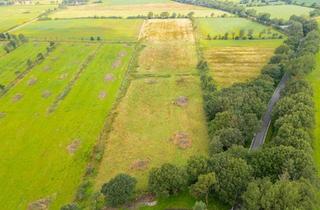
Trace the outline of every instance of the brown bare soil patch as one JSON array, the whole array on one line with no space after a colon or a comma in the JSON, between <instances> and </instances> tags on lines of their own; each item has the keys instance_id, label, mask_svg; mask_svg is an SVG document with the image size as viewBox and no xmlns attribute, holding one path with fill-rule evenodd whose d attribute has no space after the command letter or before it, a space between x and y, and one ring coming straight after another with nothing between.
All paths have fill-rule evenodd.
<instances>
[{"instance_id":1,"label":"brown bare soil patch","mask_svg":"<svg viewBox=\"0 0 320 210\"><path fill-rule=\"evenodd\" d=\"M59 78L60 80L64 80L68 75L67 73L64 73L60 75Z\"/></svg>"},{"instance_id":2,"label":"brown bare soil patch","mask_svg":"<svg viewBox=\"0 0 320 210\"><path fill-rule=\"evenodd\" d=\"M44 199L40 199L29 204L27 210L48 210L49 208L50 202L51 204L51 199L47 198L42 198Z\"/></svg>"},{"instance_id":3,"label":"brown bare soil patch","mask_svg":"<svg viewBox=\"0 0 320 210\"><path fill-rule=\"evenodd\" d=\"M51 96L51 92L49 90L45 90L44 92L43 90L42 96L43 98L47 98Z\"/></svg>"},{"instance_id":4,"label":"brown bare soil patch","mask_svg":"<svg viewBox=\"0 0 320 210\"><path fill-rule=\"evenodd\" d=\"M187 133L181 131L176 133L171 137L171 141L177 146L181 149L186 149L191 147L192 146L192 142Z\"/></svg>"},{"instance_id":5,"label":"brown bare soil patch","mask_svg":"<svg viewBox=\"0 0 320 210\"><path fill-rule=\"evenodd\" d=\"M121 60L118 58L117 58L112 65L112 67L113 69L118 68L121 64Z\"/></svg>"},{"instance_id":6,"label":"brown bare soil patch","mask_svg":"<svg viewBox=\"0 0 320 210\"><path fill-rule=\"evenodd\" d=\"M22 99L23 97L24 96L20 93L16 94L13 98L13 101L16 102Z\"/></svg>"},{"instance_id":7,"label":"brown bare soil patch","mask_svg":"<svg viewBox=\"0 0 320 210\"><path fill-rule=\"evenodd\" d=\"M107 96L107 93L105 91L101 91L99 94L99 99L102 100Z\"/></svg>"},{"instance_id":8,"label":"brown bare soil patch","mask_svg":"<svg viewBox=\"0 0 320 210\"><path fill-rule=\"evenodd\" d=\"M75 139L72 143L67 146L67 148L66 148L69 154L74 154L77 150L79 147L81 143L79 139Z\"/></svg>"},{"instance_id":9,"label":"brown bare soil patch","mask_svg":"<svg viewBox=\"0 0 320 210\"><path fill-rule=\"evenodd\" d=\"M151 19L153 20L149 20L145 21L141 30L139 37L140 40L155 41L181 41L194 42L193 30L191 22L189 19Z\"/></svg>"},{"instance_id":10,"label":"brown bare soil patch","mask_svg":"<svg viewBox=\"0 0 320 210\"><path fill-rule=\"evenodd\" d=\"M148 165L150 161L148 160L139 160L141 159L133 161L133 163L131 165L130 169L135 170L146 170L148 167Z\"/></svg>"},{"instance_id":11,"label":"brown bare soil patch","mask_svg":"<svg viewBox=\"0 0 320 210\"><path fill-rule=\"evenodd\" d=\"M174 104L178 106L183 107L187 106L189 101L187 97L185 96L179 96L174 102Z\"/></svg>"},{"instance_id":12,"label":"brown bare soil patch","mask_svg":"<svg viewBox=\"0 0 320 210\"><path fill-rule=\"evenodd\" d=\"M114 78L113 74L106 74L104 79L105 79L106 82L113 81L114 79Z\"/></svg>"},{"instance_id":13,"label":"brown bare soil patch","mask_svg":"<svg viewBox=\"0 0 320 210\"><path fill-rule=\"evenodd\" d=\"M45 66L43 70L43 71L47 72L50 71L51 67L50 69L50 66Z\"/></svg>"},{"instance_id":14,"label":"brown bare soil patch","mask_svg":"<svg viewBox=\"0 0 320 210\"><path fill-rule=\"evenodd\" d=\"M34 85L37 81L37 78L31 78L28 82L29 87L30 86Z\"/></svg>"}]
</instances>

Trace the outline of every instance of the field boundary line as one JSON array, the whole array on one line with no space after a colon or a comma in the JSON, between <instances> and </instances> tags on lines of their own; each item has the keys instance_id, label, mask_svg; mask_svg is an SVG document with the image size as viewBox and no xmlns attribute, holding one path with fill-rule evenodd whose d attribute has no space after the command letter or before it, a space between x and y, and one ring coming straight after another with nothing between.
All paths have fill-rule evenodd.
<instances>
[{"instance_id":1,"label":"field boundary line","mask_svg":"<svg viewBox=\"0 0 320 210\"><path fill-rule=\"evenodd\" d=\"M36 66L40 64L49 56L51 52L55 50L57 46L57 44L55 44L51 51L46 51L48 52L44 53L44 59L40 60L42 61L37 61L30 66L27 66L25 70L18 75L15 79L10 82L9 83L0 93L0 98L4 95L20 81Z\"/></svg>"},{"instance_id":2,"label":"field boundary line","mask_svg":"<svg viewBox=\"0 0 320 210\"><path fill-rule=\"evenodd\" d=\"M51 113L55 111L59 104L69 93L72 89L75 84L80 77L81 75L90 63L95 57L100 48L101 48L102 44L100 44L93 52L89 54L82 64L81 64L79 69L75 74L71 81L69 81L69 82L62 92L57 96L55 100L48 109L48 113Z\"/></svg>"},{"instance_id":3,"label":"field boundary line","mask_svg":"<svg viewBox=\"0 0 320 210\"><path fill-rule=\"evenodd\" d=\"M138 41L141 40L143 29L144 31L144 27L145 25L147 20L144 20L140 28L138 39Z\"/></svg>"}]
</instances>

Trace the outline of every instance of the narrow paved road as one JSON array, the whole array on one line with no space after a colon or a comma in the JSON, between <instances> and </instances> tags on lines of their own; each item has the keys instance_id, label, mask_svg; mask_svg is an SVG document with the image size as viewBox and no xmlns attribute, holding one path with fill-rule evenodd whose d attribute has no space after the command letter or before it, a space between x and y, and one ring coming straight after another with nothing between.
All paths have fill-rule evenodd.
<instances>
[{"instance_id":1,"label":"narrow paved road","mask_svg":"<svg viewBox=\"0 0 320 210\"><path fill-rule=\"evenodd\" d=\"M272 113L273 108L276 103L280 98L280 94L281 92L284 88L287 81L289 77L288 74L284 74L284 75L281 80L274 92L268 104L267 110L264 115L262 119L262 123L260 131L255 135L252 141L250 148L252 150L256 149L262 146L263 145L271 123L271 119Z\"/></svg>"}]
</instances>

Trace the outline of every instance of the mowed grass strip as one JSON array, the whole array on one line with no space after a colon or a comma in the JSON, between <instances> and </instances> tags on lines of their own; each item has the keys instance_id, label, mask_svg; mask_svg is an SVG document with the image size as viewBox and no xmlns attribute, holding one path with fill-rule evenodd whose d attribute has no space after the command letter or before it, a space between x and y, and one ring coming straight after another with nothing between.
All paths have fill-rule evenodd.
<instances>
[{"instance_id":1,"label":"mowed grass strip","mask_svg":"<svg viewBox=\"0 0 320 210\"><path fill-rule=\"evenodd\" d=\"M196 19L197 31L201 39L207 39L208 35L212 37L219 36L219 35L224 36L226 32L227 33L229 34L229 39L231 39L233 35L232 35L234 32L234 36L239 36L240 30L244 30L245 34L243 35L247 36L249 30L252 30L254 39L255 38L259 38L259 36L260 32L264 31L272 33L276 33L280 34L281 33L277 32L270 27L267 27L263 25L257 23L244 18L231 17L229 18L198 18ZM267 36L266 34L263 36Z\"/></svg>"},{"instance_id":2,"label":"mowed grass strip","mask_svg":"<svg viewBox=\"0 0 320 210\"><path fill-rule=\"evenodd\" d=\"M191 12L194 12L194 17L207 17L214 16L231 15L231 14L218 10L201 7L169 1L165 2L155 1L157 2L149 1L135 1L132 3L125 1L128 3L124 4L125 0L119 3L114 4L112 0L112 4L90 4L78 6L76 7L72 6L54 13L49 17L56 18L72 18L101 16L108 17L112 16L125 17L142 15L146 16L149 12L153 12L155 15L159 15L163 12L176 13L176 15L186 15Z\"/></svg>"},{"instance_id":3,"label":"mowed grass strip","mask_svg":"<svg viewBox=\"0 0 320 210\"><path fill-rule=\"evenodd\" d=\"M55 5L14 5L10 6L1 6L0 9L0 32L4 32L18 25L22 24L31 20L47 10L48 9L56 7Z\"/></svg>"},{"instance_id":4,"label":"mowed grass strip","mask_svg":"<svg viewBox=\"0 0 320 210\"><path fill-rule=\"evenodd\" d=\"M16 34L21 33L28 37L32 39L49 40L90 40L91 37L94 37L95 41L99 36L102 41L114 41L118 42L127 41L137 41L140 28L143 20L131 19L125 19L121 20L117 19L72 19L68 20L60 20L38 21L34 22L19 29L12 32Z\"/></svg>"},{"instance_id":5,"label":"mowed grass strip","mask_svg":"<svg viewBox=\"0 0 320 210\"><path fill-rule=\"evenodd\" d=\"M260 74L262 68L269 60L273 54L276 47L280 45L283 42L280 40L257 40L255 41L212 41L202 42L203 48L204 56L209 65L210 69L210 73L219 87L227 87L235 83L244 82L253 78Z\"/></svg>"},{"instance_id":6,"label":"mowed grass strip","mask_svg":"<svg viewBox=\"0 0 320 210\"><path fill-rule=\"evenodd\" d=\"M271 14L271 18L280 18L288 20L292 15L296 15L298 16L302 15L305 16L309 16L309 12L313 10L312 8L305 7L294 5L268 5L270 6L266 6L252 7L251 8L256 10L258 14L259 13L267 13Z\"/></svg>"},{"instance_id":7,"label":"mowed grass strip","mask_svg":"<svg viewBox=\"0 0 320 210\"><path fill-rule=\"evenodd\" d=\"M95 58L84 71L68 95L59 105L56 111L48 115L47 109L66 86L80 67L83 60L99 46L96 45L68 45L61 45L40 65L33 69L32 73L22 81L10 92L1 99L0 108L1 112L0 129L1 142L0 153L2 157L0 164L0 183L1 189L0 204L7 210L26 209L29 203L45 198L50 204L50 209L59 209L62 205L71 201L83 174L85 166L93 145L98 138L106 116L115 99L129 60L132 48L121 45L107 45L100 48ZM29 80L36 80L31 86Z\"/></svg>"},{"instance_id":8,"label":"mowed grass strip","mask_svg":"<svg viewBox=\"0 0 320 210\"><path fill-rule=\"evenodd\" d=\"M27 62L29 58L32 61L34 61L38 53L44 53L46 52L46 48L49 44L45 42L41 43L28 42L28 43L23 44L14 50L12 52L8 53L3 52L2 57L1 54L1 50L0 53L0 84L5 86L7 85L12 81L20 74L25 71L27 67Z\"/></svg>"},{"instance_id":9,"label":"mowed grass strip","mask_svg":"<svg viewBox=\"0 0 320 210\"><path fill-rule=\"evenodd\" d=\"M199 78L191 76L173 76L169 78L145 78L132 81L127 93L117 108L117 116L113 123L111 132L106 140L104 156L97 176L96 187L99 190L102 184L119 173L127 173L137 178L139 190L145 190L147 186L147 182L148 174L151 168L159 166L164 163L171 163L181 165L185 164L188 158L193 155L207 154L207 133L202 105L202 99ZM180 148L179 139L188 144L186 149ZM186 100L184 106L179 106L177 103L184 96Z\"/></svg>"}]
</instances>

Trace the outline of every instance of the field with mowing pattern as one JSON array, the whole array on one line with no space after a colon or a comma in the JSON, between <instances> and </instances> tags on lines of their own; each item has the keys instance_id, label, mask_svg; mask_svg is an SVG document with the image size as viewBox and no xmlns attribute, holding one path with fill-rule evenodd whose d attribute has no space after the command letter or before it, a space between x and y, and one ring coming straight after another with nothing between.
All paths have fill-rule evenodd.
<instances>
[{"instance_id":1,"label":"field with mowing pattern","mask_svg":"<svg viewBox=\"0 0 320 210\"><path fill-rule=\"evenodd\" d=\"M186 19L178 19L176 20L149 20L144 23L143 28L140 34L140 40L144 41L146 46L139 55L139 64L138 73L160 73L164 74L179 73L191 73L190 67L196 66L197 58L194 42L193 29L190 20ZM195 68L192 72L196 73Z\"/></svg>"},{"instance_id":2,"label":"field with mowing pattern","mask_svg":"<svg viewBox=\"0 0 320 210\"><path fill-rule=\"evenodd\" d=\"M262 68L269 60L273 54L276 47L278 47L282 42L282 40L254 40L250 41L242 40L244 41L222 40L213 41L201 41L202 49L205 57L209 65L211 74L219 87L227 87L235 83L242 82L252 79L259 75Z\"/></svg>"},{"instance_id":3,"label":"field with mowing pattern","mask_svg":"<svg viewBox=\"0 0 320 210\"><path fill-rule=\"evenodd\" d=\"M144 3L139 1L139 2L124 4L121 3L117 4L91 4L74 7L69 7L66 9L61 10L51 15L50 17L55 18L66 18L87 17L102 16L107 17L114 16L123 17L143 15L146 16L149 12L153 12L156 16L163 12L169 12L170 14L175 13L178 15L186 15L190 12L194 12L194 17L219 16L223 15L228 13L219 10L211 9L184 4L182 4L170 1L162 3L160 1L149 3Z\"/></svg>"},{"instance_id":4,"label":"field with mowing pattern","mask_svg":"<svg viewBox=\"0 0 320 210\"><path fill-rule=\"evenodd\" d=\"M253 7L251 8L254 9L258 12L256 13L267 13L271 14L271 18L282 18L287 20L293 15L301 16L299 15L309 16L309 12L313 10L312 8L305 7L294 5L273 5L269 6L265 6Z\"/></svg>"},{"instance_id":5,"label":"field with mowing pattern","mask_svg":"<svg viewBox=\"0 0 320 210\"><path fill-rule=\"evenodd\" d=\"M15 6L1 6L0 9L0 32L4 32L16 26L31 20L35 18L39 15L44 12L48 9L56 7L55 5L17 5Z\"/></svg>"},{"instance_id":6,"label":"field with mowing pattern","mask_svg":"<svg viewBox=\"0 0 320 210\"><path fill-rule=\"evenodd\" d=\"M58 44L57 48L43 62L32 69L30 73L5 95L0 98L0 138L2 139L0 149L1 158L0 163L0 205L5 209L27 209L28 205L43 201L50 206L50 209L59 209L64 204L71 201L84 173L87 162L93 146L96 142L104 125L105 119L115 100L129 61L133 48L126 45L94 45L78 43L74 44Z\"/></svg>"},{"instance_id":7,"label":"field with mowing pattern","mask_svg":"<svg viewBox=\"0 0 320 210\"><path fill-rule=\"evenodd\" d=\"M213 39L215 36L224 36L227 32L229 39L233 39L235 37L239 36L240 30L244 30L244 36L248 35L249 30L252 30L254 38L261 38L265 37L266 38L270 37L274 33L280 34L271 28L251 21L243 18L229 18L200 18L196 19L197 30L199 34L201 39L207 39L209 34ZM259 37L260 32L263 34Z\"/></svg>"},{"instance_id":8,"label":"field with mowing pattern","mask_svg":"<svg viewBox=\"0 0 320 210\"><path fill-rule=\"evenodd\" d=\"M20 74L27 70L27 63L28 59L34 61L38 53L42 53L43 55L46 51L46 47L48 46L48 43L44 42L40 43L34 43L31 42L23 44L8 54L4 52L3 56L0 56L0 84L6 86L11 82Z\"/></svg>"},{"instance_id":9,"label":"field with mowing pattern","mask_svg":"<svg viewBox=\"0 0 320 210\"><path fill-rule=\"evenodd\" d=\"M83 40L90 40L91 37L97 38L99 36L102 41L136 41L139 33L140 27L143 21L135 19L136 20L123 19L125 20L109 19L84 19L78 20L72 19L70 20L60 20L38 21L24 27L13 32L17 34L22 33L26 36L32 39L49 40Z\"/></svg>"}]
</instances>

